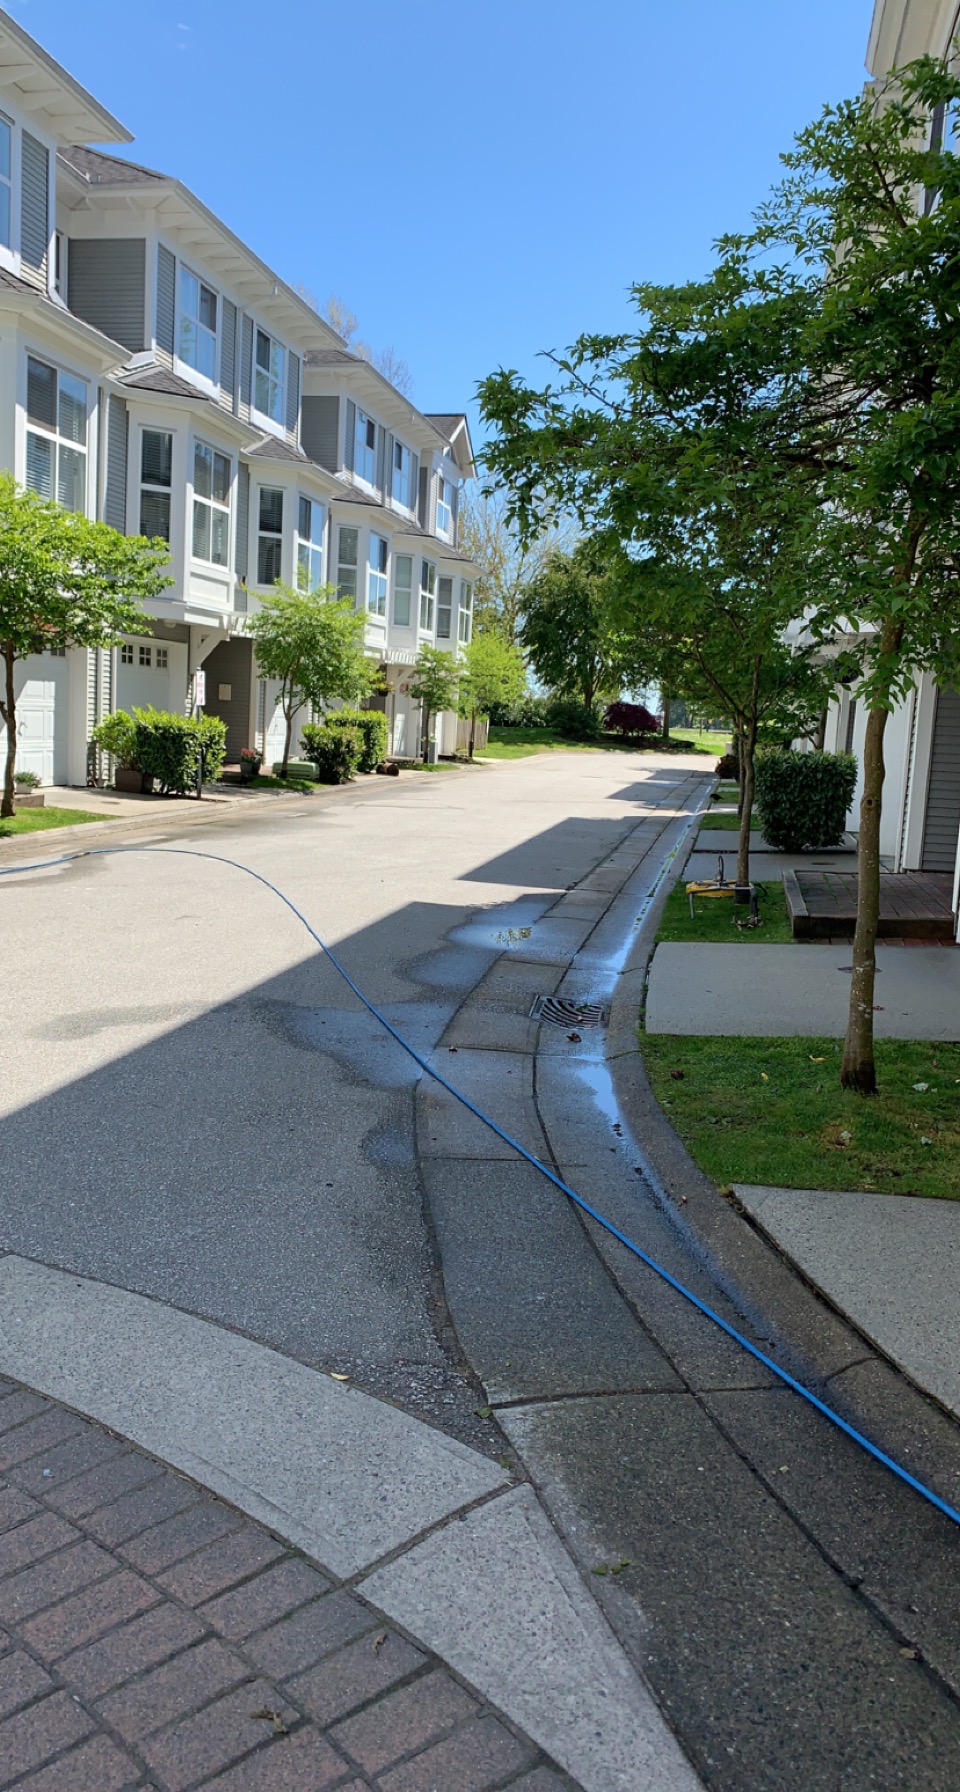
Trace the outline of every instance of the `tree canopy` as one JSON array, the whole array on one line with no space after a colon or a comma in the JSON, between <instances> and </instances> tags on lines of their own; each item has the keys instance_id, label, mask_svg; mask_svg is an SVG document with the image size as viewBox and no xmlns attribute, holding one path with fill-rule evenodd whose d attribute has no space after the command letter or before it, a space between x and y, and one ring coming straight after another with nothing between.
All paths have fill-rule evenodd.
<instances>
[{"instance_id":1,"label":"tree canopy","mask_svg":"<svg viewBox=\"0 0 960 1792\"><path fill-rule=\"evenodd\" d=\"M305 705L320 706L334 699L356 700L372 689L377 670L364 651L365 618L349 600L336 600L330 587L319 587L312 591L296 590L279 582L260 598L260 609L249 618L247 626L261 674L279 682L278 704L286 720L281 776L286 776L294 718Z\"/></svg>"}]
</instances>

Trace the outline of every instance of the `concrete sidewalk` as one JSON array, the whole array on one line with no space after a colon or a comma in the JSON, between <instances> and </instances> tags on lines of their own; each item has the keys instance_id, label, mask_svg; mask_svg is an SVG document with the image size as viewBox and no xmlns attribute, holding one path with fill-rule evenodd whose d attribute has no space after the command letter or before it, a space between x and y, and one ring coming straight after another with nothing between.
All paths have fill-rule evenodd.
<instances>
[{"instance_id":1,"label":"concrete sidewalk","mask_svg":"<svg viewBox=\"0 0 960 1792\"><path fill-rule=\"evenodd\" d=\"M755 946L740 941L734 944L659 944L650 965L645 1028L651 1034L689 1035L842 1037L845 1030L850 986L850 945L821 943ZM923 951L880 945L877 950L875 1033L880 1038L960 1040L960 951L951 946L924 946Z\"/></svg>"}]
</instances>

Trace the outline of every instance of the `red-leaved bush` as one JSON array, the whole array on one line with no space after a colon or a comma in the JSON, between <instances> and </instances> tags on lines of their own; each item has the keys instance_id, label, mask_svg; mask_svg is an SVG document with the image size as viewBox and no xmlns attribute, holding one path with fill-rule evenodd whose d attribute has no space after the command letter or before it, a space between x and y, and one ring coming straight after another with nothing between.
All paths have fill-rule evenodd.
<instances>
[{"instance_id":1,"label":"red-leaved bush","mask_svg":"<svg viewBox=\"0 0 960 1792\"><path fill-rule=\"evenodd\" d=\"M620 700L609 705L604 714L604 727L611 731L619 732L628 737L635 737L645 734L654 734L658 732L659 725L658 720L645 706Z\"/></svg>"}]
</instances>

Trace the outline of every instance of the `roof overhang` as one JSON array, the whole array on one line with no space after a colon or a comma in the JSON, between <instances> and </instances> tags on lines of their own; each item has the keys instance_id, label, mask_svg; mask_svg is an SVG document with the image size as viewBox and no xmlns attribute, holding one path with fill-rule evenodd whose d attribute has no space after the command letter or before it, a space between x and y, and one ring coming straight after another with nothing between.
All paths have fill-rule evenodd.
<instances>
[{"instance_id":1,"label":"roof overhang","mask_svg":"<svg viewBox=\"0 0 960 1792\"><path fill-rule=\"evenodd\" d=\"M133 142L132 134L42 48L7 12L0 10L0 89L8 94L12 102L37 119L59 143L87 142L99 144Z\"/></svg>"},{"instance_id":2,"label":"roof overhang","mask_svg":"<svg viewBox=\"0 0 960 1792\"><path fill-rule=\"evenodd\" d=\"M370 363L360 356L348 362L323 363L318 365L305 364L303 370L303 395L309 397L344 393L355 398L368 395L371 409L410 445L424 452L435 452L442 438L429 420Z\"/></svg>"},{"instance_id":3,"label":"roof overhang","mask_svg":"<svg viewBox=\"0 0 960 1792\"><path fill-rule=\"evenodd\" d=\"M54 302L38 289L34 290L25 286L21 289L0 287L0 313L28 321L33 325L39 323L42 328L94 363L99 374L117 367L130 352L62 306Z\"/></svg>"}]
</instances>

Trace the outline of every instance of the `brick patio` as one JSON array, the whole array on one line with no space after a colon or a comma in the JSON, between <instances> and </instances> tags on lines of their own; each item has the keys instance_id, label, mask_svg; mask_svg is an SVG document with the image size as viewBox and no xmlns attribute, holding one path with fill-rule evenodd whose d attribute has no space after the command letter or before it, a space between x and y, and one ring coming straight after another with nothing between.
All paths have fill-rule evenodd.
<instances>
[{"instance_id":1,"label":"brick patio","mask_svg":"<svg viewBox=\"0 0 960 1792\"><path fill-rule=\"evenodd\" d=\"M228 1792L571 1792L577 1789L521 1733L355 1595L219 1500L108 1432L0 1378L0 1788L26 1792L191 1792L195 1787Z\"/></svg>"}]
</instances>

